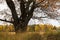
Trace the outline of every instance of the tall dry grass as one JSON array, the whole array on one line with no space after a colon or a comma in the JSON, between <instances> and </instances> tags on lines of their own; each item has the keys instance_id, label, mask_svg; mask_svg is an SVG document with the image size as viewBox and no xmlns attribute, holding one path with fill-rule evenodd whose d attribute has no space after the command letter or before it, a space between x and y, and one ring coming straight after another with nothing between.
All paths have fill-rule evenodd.
<instances>
[{"instance_id":1,"label":"tall dry grass","mask_svg":"<svg viewBox=\"0 0 60 40\"><path fill-rule=\"evenodd\" d=\"M14 30L13 26L8 26L10 27L6 26L1 26L0 29L0 40L60 40L60 28L56 28L55 26L48 24L40 24L38 25L29 25L26 32L21 33L17 32L19 33L16 33L12 30ZM3 27L3 31L2 29Z\"/></svg>"}]
</instances>

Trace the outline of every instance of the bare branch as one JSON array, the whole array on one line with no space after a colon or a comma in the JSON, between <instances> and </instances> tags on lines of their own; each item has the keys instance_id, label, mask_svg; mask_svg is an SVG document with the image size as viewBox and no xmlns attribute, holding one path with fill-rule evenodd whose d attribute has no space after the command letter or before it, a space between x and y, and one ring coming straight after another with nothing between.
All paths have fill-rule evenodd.
<instances>
[{"instance_id":1,"label":"bare branch","mask_svg":"<svg viewBox=\"0 0 60 40\"><path fill-rule=\"evenodd\" d=\"M45 17L34 17L34 16L31 18L36 19L47 18L47 16Z\"/></svg>"},{"instance_id":2,"label":"bare branch","mask_svg":"<svg viewBox=\"0 0 60 40\"><path fill-rule=\"evenodd\" d=\"M8 6L11 10L12 14L12 16L15 22L18 23L18 16L16 11L14 2L11 0L6 0L6 2Z\"/></svg>"},{"instance_id":3,"label":"bare branch","mask_svg":"<svg viewBox=\"0 0 60 40\"><path fill-rule=\"evenodd\" d=\"M26 10L30 10L29 9L30 6L29 6L32 2L32 0L28 0L26 7Z\"/></svg>"},{"instance_id":4,"label":"bare branch","mask_svg":"<svg viewBox=\"0 0 60 40\"><path fill-rule=\"evenodd\" d=\"M20 4L20 9L22 14L25 13L25 4L24 0L19 0L21 1Z\"/></svg>"},{"instance_id":5,"label":"bare branch","mask_svg":"<svg viewBox=\"0 0 60 40\"><path fill-rule=\"evenodd\" d=\"M9 21L1 19L0 20L0 21L9 22L9 23L13 23L13 21Z\"/></svg>"}]
</instances>

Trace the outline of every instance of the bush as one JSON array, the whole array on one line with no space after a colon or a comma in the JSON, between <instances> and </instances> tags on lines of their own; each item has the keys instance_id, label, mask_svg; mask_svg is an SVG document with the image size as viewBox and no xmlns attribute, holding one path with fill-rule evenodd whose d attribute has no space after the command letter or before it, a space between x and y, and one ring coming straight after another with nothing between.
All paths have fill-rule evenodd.
<instances>
[{"instance_id":1,"label":"bush","mask_svg":"<svg viewBox=\"0 0 60 40\"><path fill-rule=\"evenodd\" d=\"M39 32L41 29L39 25L35 25L35 32Z\"/></svg>"},{"instance_id":2,"label":"bush","mask_svg":"<svg viewBox=\"0 0 60 40\"><path fill-rule=\"evenodd\" d=\"M1 24L0 27L0 32L3 30L3 26Z\"/></svg>"},{"instance_id":3,"label":"bush","mask_svg":"<svg viewBox=\"0 0 60 40\"><path fill-rule=\"evenodd\" d=\"M14 30L14 26L13 25L9 25L7 28L8 31L13 32Z\"/></svg>"},{"instance_id":4,"label":"bush","mask_svg":"<svg viewBox=\"0 0 60 40\"><path fill-rule=\"evenodd\" d=\"M29 27L28 25L27 31L32 32L36 31L35 30L35 25L30 25Z\"/></svg>"},{"instance_id":5,"label":"bush","mask_svg":"<svg viewBox=\"0 0 60 40\"><path fill-rule=\"evenodd\" d=\"M8 25L10 26L6 25L0 25L0 32L3 31L4 32L9 31L7 32L11 31L14 31L14 29L13 25Z\"/></svg>"}]
</instances>

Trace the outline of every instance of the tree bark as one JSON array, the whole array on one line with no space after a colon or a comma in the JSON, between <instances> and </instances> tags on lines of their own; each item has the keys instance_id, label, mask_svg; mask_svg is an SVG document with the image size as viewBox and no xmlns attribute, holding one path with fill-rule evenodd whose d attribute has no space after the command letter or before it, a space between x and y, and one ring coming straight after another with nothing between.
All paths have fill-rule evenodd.
<instances>
[{"instance_id":1,"label":"tree bark","mask_svg":"<svg viewBox=\"0 0 60 40\"><path fill-rule=\"evenodd\" d=\"M17 25L19 22L17 13L15 7L14 2L11 0L6 0L6 2L12 13L12 17L14 21L13 24L16 32L18 30L17 27L18 29Z\"/></svg>"},{"instance_id":2,"label":"tree bark","mask_svg":"<svg viewBox=\"0 0 60 40\"><path fill-rule=\"evenodd\" d=\"M28 7L25 8L25 4L23 0L18 0L20 1L20 5L21 15L19 19L15 8L14 2L11 0L6 0L7 4L10 9L12 13L12 16L14 20L13 24L15 29L15 32L19 32L18 31L22 32L26 31L27 27L27 25L29 21L33 15L33 12L35 8L33 3L33 6L31 8L31 10L27 10L29 9L30 2L28 6Z\"/></svg>"}]
</instances>

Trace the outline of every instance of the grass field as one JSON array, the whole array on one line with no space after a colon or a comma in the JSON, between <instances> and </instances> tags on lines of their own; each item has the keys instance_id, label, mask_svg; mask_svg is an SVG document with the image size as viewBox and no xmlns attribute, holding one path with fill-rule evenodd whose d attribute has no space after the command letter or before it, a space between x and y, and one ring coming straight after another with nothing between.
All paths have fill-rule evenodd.
<instances>
[{"instance_id":1,"label":"grass field","mask_svg":"<svg viewBox=\"0 0 60 40\"><path fill-rule=\"evenodd\" d=\"M39 39L40 40L40 35L36 33L27 32L23 33L18 33L16 34L15 32L11 32L11 35L10 32L0 32L0 40L35 40L37 36L37 40ZM34 36L35 36L35 37L34 38Z\"/></svg>"},{"instance_id":2,"label":"grass field","mask_svg":"<svg viewBox=\"0 0 60 40\"><path fill-rule=\"evenodd\" d=\"M12 26L8 27L6 26L4 27L0 26L0 40L60 40L60 27L58 28L54 27L56 26L48 25L30 25L32 26L28 26L27 31L22 33L21 32L19 33L20 32L16 33L12 31L14 31L14 28Z\"/></svg>"},{"instance_id":3,"label":"grass field","mask_svg":"<svg viewBox=\"0 0 60 40\"><path fill-rule=\"evenodd\" d=\"M38 32L30 32L18 33L17 34L14 32L0 32L0 40L60 40L60 33L54 33L56 34L51 33L47 33L41 32L42 33Z\"/></svg>"}]
</instances>

